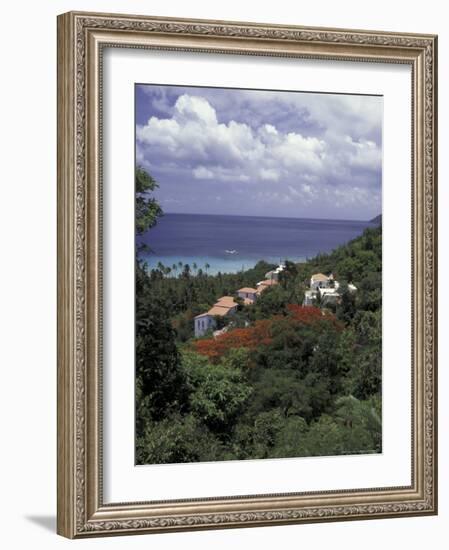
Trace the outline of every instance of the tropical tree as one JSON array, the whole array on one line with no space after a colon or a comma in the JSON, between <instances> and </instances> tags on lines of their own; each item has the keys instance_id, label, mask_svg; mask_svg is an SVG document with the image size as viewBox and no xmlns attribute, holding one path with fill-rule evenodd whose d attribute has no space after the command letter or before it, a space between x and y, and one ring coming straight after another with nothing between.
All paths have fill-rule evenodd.
<instances>
[{"instance_id":1,"label":"tropical tree","mask_svg":"<svg viewBox=\"0 0 449 550\"><path fill-rule=\"evenodd\" d=\"M229 431L235 421L241 412L246 401L252 392L252 388L245 382L241 369L235 366L231 362L214 365L210 364L204 356L189 352L183 354L183 364L191 391L190 400L190 406L193 413L204 421L207 426L215 432Z\"/></svg>"},{"instance_id":2,"label":"tropical tree","mask_svg":"<svg viewBox=\"0 0 449 550\"><path fill-rule=\"evenodd\" d=\"M169 319L164 315L164 304L156 298L147 299L144 288L149 284L147 276L137 265L136 290L141 299L136 302L136 397L137 433L142 435L146 423L150 420L157 420L163 418L171 410L181 410L186 399L185 375L180 367L180 358L175 339L175 334Z\"/></svg>"},{"instance_id":3,"label":"tropical tree","mask_svg":"<svg viewBox=\"0 0 449 550\"><path fill-rule=\"evenodd\" d=\"M190 278L190 266L189 264L185 264L183 268L182 277L186 278L186 279Z\"/></svg>"},{"instance_id":4,"label":"tropical tree","mask_svg":"<svg viewBox=\"0 0 449 550\"><path fill-rule=\"evenodd\" d=\"M284 264L284 269L280 272L278 276L279 282L283 288L287 288L288 283L297 277L298 271L296 264L288 260L286 260Z\"/></svg>"},{"instance_id":5,"label":"tropical tree","mask_svg":"<svg viewBox=\"0 0 449 550\"><path fill-rule=\"evenodd\" d=\"M136 167L135 181L136 203L136 232L139 236L157 224L157 218L163 215L163 212L156 199L150 194L158 188L158 184L150 174L140 166Z\"/></svg>"},{"instance_id":6,"label":"tropical tree","mask_svg":"<svg viewBox=\"0 0 449 550\"><path fill-rule=\"evenodd\" d=\"M188 414L184 416L176 413L158 422L148 422L143 433L136 440L136 458L138 464L158 464L214 461L222 459L223 452L221 443L210 431L198 417L192 414Z\"/></svg>"},{"instance_id":7,"label":"tropical tree","mask_svg":"<svg viewBox=\"0 0 449 550\"><path fill-rule=\"evenodd\" d=\"M348 324L349 324L354 317L357 311L356 304L356 300L355 293L350 291L347 284L343 283L339 289L341 296L341 300L337 308L337 317L341 320Z\"/></svg>"}]
</instances>

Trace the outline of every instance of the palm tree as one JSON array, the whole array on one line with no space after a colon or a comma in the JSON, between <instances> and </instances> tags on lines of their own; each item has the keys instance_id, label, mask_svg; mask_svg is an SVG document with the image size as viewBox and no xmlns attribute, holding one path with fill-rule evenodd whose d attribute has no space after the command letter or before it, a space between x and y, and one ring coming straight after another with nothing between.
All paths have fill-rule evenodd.
<instances>
[{"instance_id":1,"label":"palm tree","mask_svg":"<svg viewBox=\"0 0 449 550\"><path fill-rule=\"evenodd\" d=\"M189 278L190 276L190 268L189 264L185 264L184 266L182 275L186 278Z\"/></svg>"},{"instance_id":2,"label":"palm tree","mask_svg":"<svg viewBox=\"0 0 449 550\"><path fill-rule=\"evenodd\" d=\"M192 265L192 266L195 272L196 275L197 267L198 267L196 263L194 261Z\"/></svg>"},{"instance_id":3,"label":"palm tree","mask_svg":"<svg viewBox=\"0 0 449 550\"><path fill-rule=\"evenodd\" d=\"M210 267L209 263L206 262L205 265L205 269L207 275L208 270Z\"/></svg>"},{"instance_id":4,"label":"palm tree","mask_svg":"<svg viewBox=\"0 0 449 550\"><path fill-rule=\"evenodd\" d=\"M177 271L178 267L176 263L175 262L172 266L172 270L175 274L175 278L177 274Z\"/></svg>"},{"instance_id":5,"label":"palm tree","mask_svg":"<svg viewBox=\"0 0 449 550\"><path fill-rule=\"evenodd\" d=\"M162 262L160 260L157 265L158 270L162 272L160 273L164 273L164 266Z\"/></svg>"}]
</instances>

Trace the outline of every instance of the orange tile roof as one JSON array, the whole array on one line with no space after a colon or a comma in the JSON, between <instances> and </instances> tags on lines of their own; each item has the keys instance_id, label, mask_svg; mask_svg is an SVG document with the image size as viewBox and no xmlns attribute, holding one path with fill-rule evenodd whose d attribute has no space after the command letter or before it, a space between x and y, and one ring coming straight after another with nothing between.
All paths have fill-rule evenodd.
<instances>
[{"instance_id":1,"label":"orange tile roof","mask_svg":"<svg viewBox=\"0 0 449 550\"><path fill-rule=\"evenodd\" d=\"M258 282L258 286L271 286L276 285L279 283L275 280L272 280L269 279L262 281L259 283Z\"/></svg>"},{"instance_id":2,"label":"orange tile roof","mask_svg":"<svg viewBox=\"0 0 449 550\"><path fill-rule=\"evenodd\" d=\"M256 289L249 287L244 287L240 289L236 292L252 293L256 293L257 291Z\"/></svg>"},{"instance_id":3,"label":"orange tile roof","mask_svg":"<svg viewBox=\"0 0 449 550\"><path fill-rule=\"evenodd\" d=\"M318 274L313 274L311 278L316 281L325 281L329 279L329 277L321 273L316 273Z\"/></svg>"},{"instance_id":4,"label":"orange tile roof","mask_svg":"<svg viewBox=\"0 0 449 550\"><path fill-rule=\"evenodd\" d=\"M214 306L231 308L238 306L238 303L234 301L234 298L229 296L225 296L218 299L218 300L214 305Z\"/></svg>"},{"instance_id":5,"label":"orange tile roof","mask_svg":"<svg viewBox=\"0 0 449 550\"><path fill-rule=\"evenodd\" d=\"M214 305L207 313L210 315L224 316L228 314L232 307Z\"/></svg>"},{"instance_id":6,"label":"orange tile roof","mask_svg":"<svg viewBox=\"0 0 449 550\"><path fill-rule=\"evenodd\" d=\"M208 311L199 315L195 316L195 319L206 316L212 316L216 315L223 316L227 314L232 309L238 306L238 303L233 300L235 299L231 296L224 296L219 298L212 308Z\"/></svg>"}]
</instances>

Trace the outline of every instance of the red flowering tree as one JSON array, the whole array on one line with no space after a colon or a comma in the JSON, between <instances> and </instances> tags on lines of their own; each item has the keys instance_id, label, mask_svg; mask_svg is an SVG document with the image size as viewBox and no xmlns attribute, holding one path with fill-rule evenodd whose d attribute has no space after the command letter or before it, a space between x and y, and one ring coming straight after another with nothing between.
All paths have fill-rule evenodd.
<instances>
[{"instance_id":1,"label":"red flowering tree","mask_svg":"<svg viewBox=\"0 0 449 550\"><path fill-rule=\"evenodd\" d=\"M331 322L338 331L343 328L342 324L337 319L334 314L323 310L317 307L296 305L297 304L288 304L287 309L291 318L303 325L314 325L324 321Z\"/></svg>"},{"instance_id":2,"label":"red flowering tree","mask_svg":"<svg viewBox=\"0 0 449 550\"><path fill-rule=\"evenodd\" d=\"M196 352L212 359L217 359L226 354L229 350L242 348L253 349L270 344L272 340L271 331L273 321L270 319L256 321L253 326L245 328L240 328L232 330L216 338L205 339L195 341L193 345Z\"/></svg>"}]
</instances>

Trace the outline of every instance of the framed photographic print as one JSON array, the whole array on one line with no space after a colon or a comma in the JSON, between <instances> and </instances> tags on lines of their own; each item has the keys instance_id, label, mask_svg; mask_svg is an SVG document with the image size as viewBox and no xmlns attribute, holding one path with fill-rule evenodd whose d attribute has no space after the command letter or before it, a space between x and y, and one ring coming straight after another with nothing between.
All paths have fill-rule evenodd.
<instances>
[{"instance_id":1,"label":"framed photographic print","mask_svg":"<svg viewBox=\"0 0 449 550\"><path fill-rule=\"evenodd\" d=\"M58 17L58 533L70 538L109 535L433 514L437 513L436 362L436 54L437 36L71 12Z\"/></svg>"}]
</instances>

